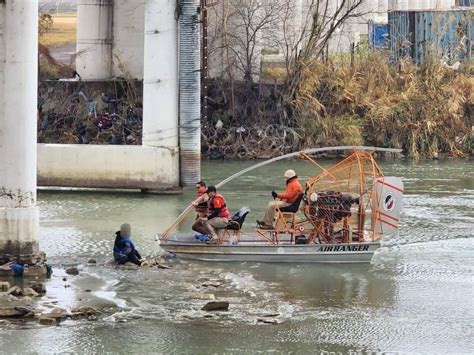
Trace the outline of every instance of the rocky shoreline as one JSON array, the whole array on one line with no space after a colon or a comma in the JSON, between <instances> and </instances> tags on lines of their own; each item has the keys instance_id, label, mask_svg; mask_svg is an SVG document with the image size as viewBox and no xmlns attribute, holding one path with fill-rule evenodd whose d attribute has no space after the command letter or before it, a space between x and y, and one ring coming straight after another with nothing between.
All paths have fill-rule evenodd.
<instances>
[{"instance_id":1,"label":"rocky shoreline","mask_svg":"<svg viewBox=\"0 0 474 355\"><path fill-rule=\"evenodd\" d=\"M19 325L35 323L46 326L55 326L66 320L79 320L96 321L107 317L117 311L118 305L112 301L94 294L100 292L105 286L105 281L94 275L84 271L82 265L76 265L54 270L53 276L49 279L42 277L25 278L3 277L0 281L0 326L7 323ZM162 269L170 269L162 258L152 258L146 260L143 267L149 268L154 267ZM96 259L88 259L86 266L97 266Z\"/></svg>"}]
</instances>

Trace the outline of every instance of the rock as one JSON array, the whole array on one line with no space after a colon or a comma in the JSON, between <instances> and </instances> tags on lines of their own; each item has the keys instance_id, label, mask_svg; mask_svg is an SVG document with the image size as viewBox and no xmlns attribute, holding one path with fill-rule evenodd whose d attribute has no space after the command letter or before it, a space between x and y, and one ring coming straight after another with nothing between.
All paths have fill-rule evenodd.
<instances>
[{"instance_id":1,"label":"rock","mask_svg":"<svg viewBox=\"0 0 474 355\"><path fill-rule=\"evenodd\" d=\"M64 276L62 279L63 282L66 282L67 280L66 276L65 278Z\"/></svg>"},{"instance_id":2,"label":"rock","mask_svg":"<svg viewBox=\"0 0 474 355\"><path fill-rule=\"evenodd\" d=\"M70 275L78 275L79 273L79 271L77 267L71 267L66 269L66 273Z\"/></svg>"},{"instance_id":3,"label":"rock","mask_svg":"<svg viewBox=\"0 0 474 355\"><path fill-rule=\"evenodd\" d=\"M226 282L219 280L210 280L201 284L202 287L214 287L216 288L223 285Z\"/></svg>"},{"instance_id":4,"label":"rock","mask_svg":"<svg viewBox=\"0 0 474 355\"><path fill-rule=\"evenodd\" d=\"M161 263L158 263L157 265L159 269L171 269L171 267Z\"/></svg>"},{"instance_id":5,"label":"rock","mask_svg":"<svg viewBox=\"0 0 474 355\"><path fill-rule=\"evenodd\" d=\"M18 286L13 286L6 292L9 294L16 297L24 295L22 289Z\"/></svg>"},{"instance_id":6,"label":"rock","mask_svg":"<svg viewBox=\"0 0 474 355\"><path fill-rule=\"evenodd\" d=\"M276 317L280 316L280 314L278 313L272 313L270 314L266 314L262 316L266 318L273 317L271 318Z\"/></svg>"},{"instance_id":7,"label":"rock","mask_svg":"<svg viewBox=\"0 0 474 355\"><path fill-rule=\"evenodd\" d=\"M29 287L24 287L22 293L23 291L23 296L32 297L38 297L39 295L34 289Z\"/></svg>"},{"instance_id":8,"label":"rock","mask_svg":"<svg viewBox=\"0 0 474 355\"><path fill-rule=\"evenodd\" d=\"M91 289L87 289L86 288L85 292L89 293L93 291Z\"/></svg>"},{"instance_id":9,"label":"rock","mask_svg":"<svg viewBox=\"0 0 474 355\"><path fill-rule=\"evenodd\" d=\"M88 307L85 306L81 307L75 308L71 310L71 316L73 319L84 318L95 317L99 316L102 313L96 309L92 307Z\"/></svg>"},{"instance_id":10,"label":"rock","mask_svg":"<svg viewBox=\"0 0 474 355\"><path fill-rule=\"evenodd\" d=\"M34 283L32 283L31 282L30 287L39 294L44 294L46 293L46 289L44 283L38 282Z\"/></svg>"},{"instance_id":11,"label":"rock","mask_svg":"<svg viewBox=\"0 0 474 355\"><path fill-rule=\"evenodd\" d=\"M94 259L89 259L88 262L90 264L95 264L98 262Z\"/></svg>"},{"instance_id":12,"label":"rock","mask_svg":"<svg viewBox=\"0 0 474 355\"><path fill-rule=\"evenodd\" d=\"M276 319L272 319L260 318L258 319L257 320L257 324L269 324L276 325L281 323Z\"/></svg>"},{"instance_id":13,"label":"rock","mask_svg":"<svg viewBox=\"0 0 474 355\"><path fill-rule=\"evenodd\" d=\"M31 310L27 308L23 307L0 307L0 318L15 318L22 317L27 314L31 312Z\"/></svg>"},{"instance_id":14,"label":"rock","mask_svg":"<svg viewBox=\"0 0 474 355\"><path fill-rule=\"evenodd\" d=\"M214 294L206 293L194 293L192 296L193 299L206 300L213 300L215 299L215 295Z\"/></svg>"},{"instance_id":15,"label":"rock","mask_svg":"<svg viewBox=\"0 0 474 355\"><path fill-rule=\"evenodd\" d=\"M34 318L35 314L33 309L26 307L17 306L13 308L17 309L16 310L22 313L24 313L22 317L23 318Z\"/></svg>"},{"instance_id":16,"label":"rock","mask_svg":"<svg viewBox=\"0 0 474 355\"><path fill-rule=\"evenodd\" d=\"M0 282L0 292L4 292L8 291L11 287L10 283L8 282Z\"/></svg>"},{"instance_id":17,"label":"rock","mask_svg":"<svg viewBox=\"0 0 474 355\"><path fill-rule=\"evenodd\" d=\"M14 296L15 295L8 294L7 298L6 298L8 302L13 302L18 301L18 297Z\"/></svg>"},{"instance_id":18,"label":"rock","mask_svg":"<svg viewBox=\"0 0 474 355\"><path fill-rule=\"evenodd\" d=\"M41 316L38 318L39 324L44 325L48 325L50 326L57 325L57 320L54 318L49 317L45 316Z\"/></svg>"},{"instance_id":19,"label":"rock","mask_svg":"<svg viewBox=\"0 0 474 355\"><path fill-rule=\"evenodd\" d=\"M63 309L59 308L55 308L50 311L50 312L43 315L44 316L48 318L52 318L54 319L58 322L67 318L67 312Z\"/></svg>"},{"instance_id":20,"label":"rock","mask_svg":"<svg viewBox=\"0 0 474 355\"><path fill-rule=\"evenodd\" d=\"M216 301L212 302L208 302L201 310L208 311L227 311L229 308L229 302L225 301Z\"/></svg>"}]
</instances>

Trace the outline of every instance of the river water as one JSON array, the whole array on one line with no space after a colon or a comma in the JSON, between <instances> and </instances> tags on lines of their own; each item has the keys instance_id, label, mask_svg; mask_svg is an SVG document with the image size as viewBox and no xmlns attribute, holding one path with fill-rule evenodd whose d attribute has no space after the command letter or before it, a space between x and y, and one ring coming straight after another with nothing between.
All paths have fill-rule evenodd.
<instances>
[{"instance_id":1,"label":"river water","mask_svg":"<svg viewBox=\"0 0 474 355\"><path fill-rule=\"evenodd\" d=\"M244 352L312 353L322 351L342 352L357 351L391 351L437 353L465 353L473 351L474 297L474 232L474 162L457 160L425 162L383 162L381 166L386 175L402 176L405 184L403 221L399 234L386 237L370 265L286 265L251 263L208 263L169 259L170 270L115 267L110 261L115 230L124 222L132 223L133 238L145 255L163 255L153 236L173 221L193 195L193 188L178 196L161 196L130 193L62 192L40 192L38 197L40 210L40 245L55 270L55 276L48 283L48 297L65 306L79 302L81 283L76 283L65 293L56 286L65 266L79 264L83 274L91 274L98 280L99 290L94 294L116 304L119 308L109 316L98 321L68 321L55 328L34 325L18 328L0 328L0 352L10 353L93 352L227 353ZM303 179L315 173L308 163L291 160L264 167L227 184L222 190L232 211L248 205L252 210L245 227L250 229L271 198L270 190L283 187L283 171L291 166ZM203 164L203 175L208 184L216 183L253 162L212 162ZM208 315L199 309L208 301L192 299L195 292L207 292L230 302L230 311ZM216 288L201 286L207 280L219 280L224 284ZM262 318L277 320L277 325L262 324L257 321ZM87 265L88 258L96 258L98 265Z\"/></svg>"}]
</instances>

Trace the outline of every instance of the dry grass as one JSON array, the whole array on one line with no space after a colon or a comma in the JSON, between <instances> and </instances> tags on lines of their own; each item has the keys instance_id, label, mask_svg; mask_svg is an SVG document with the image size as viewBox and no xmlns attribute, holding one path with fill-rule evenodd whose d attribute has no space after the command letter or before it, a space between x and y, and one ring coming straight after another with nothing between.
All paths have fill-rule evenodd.
<instances>
[{"instance_id":1,"label":"dry grass","mask_svg":"<svg viewBox=\"0 0 474 355\"><path fill-rule=\"evenodd\" d=\"M44 34L44 36L40 39L40 43L44 45L49 47L56 46L60 46L68 44L76 43L76 30L77 18L75 14L68 13L58 14L52 15L53 21L53 28Z\"/></svg>"},{"instance_id":2,"label":"dry grass","mask_svg":"<svg viewBox=\"0 0 474 355\"><path fill-rule=\"evenodd\" d=\"M357 144L363 141L369 144L403 148L406 154L413 157L434 157L440 154L460 156L469 151L469 136L473 122L474 102L474 78L472 74L473 67L467 62L458 72L444 67L437 61L430 61L418 67L407 61L397 66L389 65L386 56L379 54L358 57L353 66L346 62L330 61L326 63L319 62L308 68L294 104L298 123L307 145L331 145L339 143Z\"/></svg>"}]
</instances>

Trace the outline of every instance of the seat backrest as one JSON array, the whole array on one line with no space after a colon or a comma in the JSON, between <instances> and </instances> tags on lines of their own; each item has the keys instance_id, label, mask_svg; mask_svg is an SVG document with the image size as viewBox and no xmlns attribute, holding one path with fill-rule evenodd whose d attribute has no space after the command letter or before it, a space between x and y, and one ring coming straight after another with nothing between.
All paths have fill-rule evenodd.
<instances>
[{"instance_id":1,"label":"seat backrest","mask_svg":"<svg viewBox=\"0 0 474 355\"><path fill-rule=\"evenodd\" d=\"M299 194L296 200L289 206L280 208L281 213L282 212L285 212L296 213L298 210L304 195L302 192L301 194Z\"/></svg>"},{"instance_id":2,"label":"seat backrest","mask_svg":"<svg viewBox=\"0 0 474 355\"><path fill-rule=\"evenodd\" d=\"M238 223L241 229L246 217L250 211L250 209L246 207L243 207L237 211L231 218L231 220Z\"/></svg>"}]
</instances>

